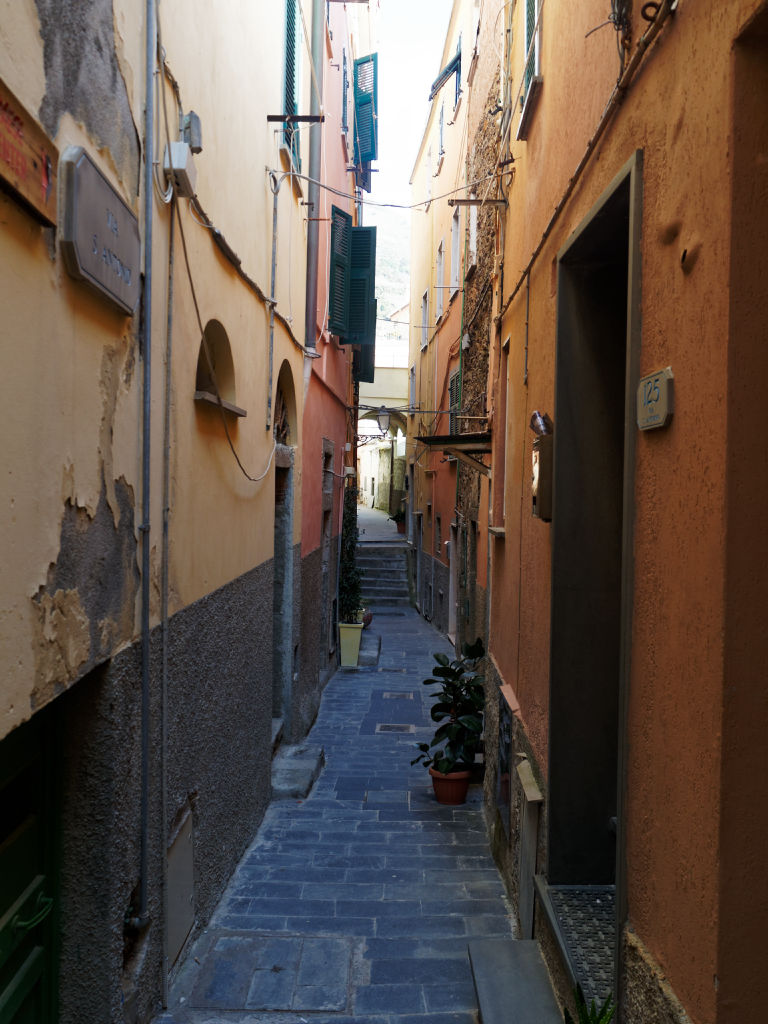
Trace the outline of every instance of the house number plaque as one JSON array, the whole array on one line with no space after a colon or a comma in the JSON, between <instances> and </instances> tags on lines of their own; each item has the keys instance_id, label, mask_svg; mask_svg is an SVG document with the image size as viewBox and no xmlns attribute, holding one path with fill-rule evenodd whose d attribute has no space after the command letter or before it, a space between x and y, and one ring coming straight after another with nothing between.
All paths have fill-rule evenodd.
<instances>
[{"instance_id":1,"label":"house number plaque","mask_svg":"<svg viewBox=\"0 0 768 1024\"><path fill-rule=\"evenodd\" d=\"M640 430L649 430L663 427L667 425L673 415L674 379L670 366L641 378L637 392L637 424Z\"/></svg>"}]
</instances>

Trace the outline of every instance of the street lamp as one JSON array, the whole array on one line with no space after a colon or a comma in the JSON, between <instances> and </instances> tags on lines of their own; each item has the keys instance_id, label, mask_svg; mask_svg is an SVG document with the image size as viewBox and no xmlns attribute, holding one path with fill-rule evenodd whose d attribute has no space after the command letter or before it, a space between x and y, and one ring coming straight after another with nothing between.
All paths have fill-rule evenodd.
<instances>
[{"instance_id":1,"label":"street lamp","mask_svg":"<svg viewBox=\"0 0 768 1024\"><path fill-rule=\"evenodd\" d=\"M377 415L377 421L380 430L383 436L388 432L390 425L390 414L384 405L382 405Z\"/></svg>"}]
</instances>

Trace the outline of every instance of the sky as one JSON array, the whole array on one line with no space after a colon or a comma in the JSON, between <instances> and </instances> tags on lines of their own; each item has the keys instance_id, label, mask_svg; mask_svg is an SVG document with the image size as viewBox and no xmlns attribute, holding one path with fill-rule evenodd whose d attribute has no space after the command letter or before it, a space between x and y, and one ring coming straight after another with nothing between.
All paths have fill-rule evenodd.
<instances>
[{"instance_id":1,"label":"sky","mask_svg":"<svg viewBox=\"0 0 768 1024\"><path fill-rule=\"evenodd\" d=\"M409 181L429 112L429 94L431 85L441 69L441 57L453 0L378 0L378 69L379 157L373 177L371 199L381 203L411 204L412 199ZM398 258L409 254L410 213L405 210L390 210L369 206L364 209L363 223L378 225L378 243L377 292L379 296L379 316L388 316L408 298L408 278L397 272ZM377 360L387 365L408 365L407 339L397 347L397 353L388 351L394 346L380 332L377 341Z\"/></svg>"},{"instance_id":2,"label":"sky","mask_svg":"<svg viewBox=\"0 0 768 1024\"><path fill-rule=\"evenodd\" d=\"M410 189L408 183L429 111L429 90L441 67L440 61L453 0L379 0L379 131L379 172L374 177L374 190L372 196L376 201L410 203Z\"/></svg>"}]
</instances>

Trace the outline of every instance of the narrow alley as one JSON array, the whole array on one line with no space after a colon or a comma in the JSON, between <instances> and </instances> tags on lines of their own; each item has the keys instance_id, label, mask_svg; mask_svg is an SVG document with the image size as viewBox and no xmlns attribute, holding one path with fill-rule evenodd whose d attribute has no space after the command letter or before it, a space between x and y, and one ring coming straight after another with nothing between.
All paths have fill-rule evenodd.
<instances>
[{"instance_id":1,"label":"narrow alley","mask_svg":"<svg viewBox=\"0 0 768 1024\"><path fill-rule=\"evenodd\" d=\"M382 636L378 665L336 672L328 685L307 744L323 748L325 764L307 799L273 801L254 840L240 864L207 930L201 935L171 993L170 1008L155 1024L252 1024L300 1024L307 1019L360 1024L475 1024L476 1006L467 948L473 937L511 936L512 923L499 875L491 857L482 815L480 786L471 786L469 803L456 809L436 804L425 768L410 766L417 741L430 737L427 691L420 681L430 674L433 651L452 652L447 640L411 608L376 613L370 631Z\"/></svg>"}]
</instances>

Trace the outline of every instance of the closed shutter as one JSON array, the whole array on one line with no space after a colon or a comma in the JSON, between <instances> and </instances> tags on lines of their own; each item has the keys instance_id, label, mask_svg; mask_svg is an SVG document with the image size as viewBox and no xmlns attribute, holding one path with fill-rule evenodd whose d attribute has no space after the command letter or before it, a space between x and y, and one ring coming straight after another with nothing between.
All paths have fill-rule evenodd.
<instances>
[{"instance_id":1,"label":"closed shutter","mask_svg":"<svg viewBox=\"0 0 768 1024\"><path fill-rule=\"evenodd\" d=\"M377 53L354 61L354 92L355 114L354 140L355 146L355 164L359 165L376 160L378 155L377 106Z\"/></svg>"},{"instance_id":2,"label":"closed shutter","mask_svg":"<svg viewBox=\"0 0 768 1024\"><path fill-rule=\"evenodd\" d=\"M349 329L343 340L350 344L373 345L375 341L376 307L375 290L376 227L353 227L351 235L351 268L349 314Z\"/></svg>"},{"instance_id":3,"label":"closed shutter","mask_svg":"<svg viewBox=\"0 0 768 1024\"><path fill-rule=\"evenodd\" d=\"M298 78L299 66L296 0L286 0L285 66L284 95L284 115L296 115L298 111ZM286 122L284 133L284 141L290 150L293 163L296 168L300 170L299 133L297 127Z\"/></svg>"},{"instance_id":4,"label":"closed shutter","mask_svg":"<svg viewBox=\"0 0 768 1024\"><path fill-rule=\"evenodd\" d=\"M450 410L449 421L449 434L455 434L459 432L459 423L458 414L460 407L460 374L458 371L450 377L449 384L449 406Z\"/></svg>"},{"instance_id":5,"label":"closed shutter","mask_svg":"<svg viewBox=\"0 0 768 1024\"><path fill-rule=\"evenodd\" d=\"M375 345L365 345L355 352L354 357L354 373L355 379L359 382L370 383L374 383L375 369Z\"/></svg>"},{"instance_id":6,"label":"closed shutter","mask_svg":"<svg viewBox=\"0 0 768 1024\"><path fill-rule=\"evenodd\" d=\"M342 336L346 335L349 328L349 307L352 248L351 242L353 229L351 216L336 206L332 206L331 215L331 237L328 328L330 332Z\"/></svg>"}]
</instances>

